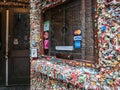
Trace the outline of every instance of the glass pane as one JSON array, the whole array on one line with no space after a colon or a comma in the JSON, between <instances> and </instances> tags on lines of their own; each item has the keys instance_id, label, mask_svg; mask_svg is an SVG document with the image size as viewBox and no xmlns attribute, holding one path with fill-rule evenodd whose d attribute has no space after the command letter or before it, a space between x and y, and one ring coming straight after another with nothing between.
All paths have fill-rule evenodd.
<instances>
[{"instance_id":1,"label":"glass pane","mask_svg":"<svg viewBox=\"0 0 120 90\"><path fill-rule=\"evenodd\" d=\"M49 33L50 39L49 37L50 42L49 49L49 54L53 56L62 57L60 58L77 59L88 59L92 54L93 56L93 51L91 51L89 50L90 53L86 53L89 51L87 51L89 47L94 46L93 33L89 33L89 32L93 32L93 28L88 29L92 31L86 31L84 28L84 31L82 27L83 23L82 21L83 19L83 13L81 7L81 1L79 0L74 0L76 1L71 0L69 3L58 6L50 10L46 11L44 17L45 15L45 21L49 21L50 23L50 28ZM92 21L91 15L88 19L91 20L89 23L92 23ZM87 23L86 21L86 27L88 24L88 21ZM88 40L88 39L92 40L92 42ZM90 34L91 35L86 35L86 34ZM86 41L88 42L85 42Z\"/></svg>"},{"instance_id":2,"label":"glass pane","mask_svg":"<svg viewBox=\"0 0 120 90\"><path fill-rule=\"evenodd\" d=\"M20 49L18 50L23 49L29 49L29 40L30 26L29 21L30 23L29 18L29 14L25 13L15 13L14 16L14 33L13 44L13 48L16 49Z\"/></svg>"},{"instance_id":3,"label":"glass pane","mask_svg":"<svg viewBox=\"0 0 120 90\"><path fill-rule=\"evenodd\" d=\"M81 17L80 11L81 7L80 7L81 2L78 0L73 2L72 2L65 5L59 6L61 7L56 8L51 11L51 24L52 28L51 31L53 32L52 35L53 36L55 37L51 37L51 53L53 53L53 55L58 54L59 56L59 53L64 54L62 53L67 54L68 54L72 57L71 58L73 57L77 59L81 58L81 45L77 50L75 46L74 48L74 44L80 45L81 43L80 39L79 41L74 41L74 31L80 29L81 24L81 20L80 15ZM59 50L56 50L56 47L59 47ZM69 48L66 50L65 50L68 46ZM73 47L74 49L71 48ZM57 53L54 53L55 52ZM67 56L66 57L67 59Z\"/></svg>"}]
</instances>

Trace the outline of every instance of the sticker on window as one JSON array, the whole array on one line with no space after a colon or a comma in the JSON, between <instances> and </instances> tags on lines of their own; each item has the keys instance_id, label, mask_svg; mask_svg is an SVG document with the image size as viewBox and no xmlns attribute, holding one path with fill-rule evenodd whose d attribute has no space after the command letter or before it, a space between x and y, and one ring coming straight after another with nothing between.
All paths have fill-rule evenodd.
<instances>
[{"instance_id":1,"label":"sticker on window","mask_svg":"<svg viewBox=\"0 0 120 90\"><path fill-rule=\"evenodd\" d=\"M50 22L49 21L45 21L44 24L44 31L49 31Z\"/></svg>"},{"instance_id":2,"label":"sticker on window","mask_svg":"<svg viewBox=\"0 0 120 90\"><path fill-rule=\"evenodd\" d=\"M79 41L74 41L74 48L78 49L81 48L81 42Z\"/></svg>"},{"instance_id":3,"label":"sticker on window","mask_svg":"<svg viewBox=\"0 0 120 90\"><path fill-rule=\"evenodd\" d=\"M74 40L82 40L82 36L74 36Z\"/></svg>"}]
</instances>

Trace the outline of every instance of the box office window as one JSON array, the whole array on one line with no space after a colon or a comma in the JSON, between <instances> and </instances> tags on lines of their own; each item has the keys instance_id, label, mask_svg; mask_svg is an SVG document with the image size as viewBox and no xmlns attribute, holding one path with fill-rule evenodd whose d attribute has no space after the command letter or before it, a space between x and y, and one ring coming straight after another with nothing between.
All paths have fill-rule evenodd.
<instances>
[{"instance_id":1,"label":"box office window","mask_svg":"<svg viewBox=\"0 0 120 90\"><path fill-rule=\"evenodd\" d=\"M44 54L46 54L51 56L55 56L59 58L69 59L80 60L78 61L85 60L94 60L94 38L93 40L94 35L93 30L92 15L92 11L90 7L86 7L85 12L84 11L81 4L81 0L70 0L70 2L60 5L54 8L50 9L46 11L45 10L44 17ZM92 6L92 3L91 4Z\"/></svg>"}]
</instances>

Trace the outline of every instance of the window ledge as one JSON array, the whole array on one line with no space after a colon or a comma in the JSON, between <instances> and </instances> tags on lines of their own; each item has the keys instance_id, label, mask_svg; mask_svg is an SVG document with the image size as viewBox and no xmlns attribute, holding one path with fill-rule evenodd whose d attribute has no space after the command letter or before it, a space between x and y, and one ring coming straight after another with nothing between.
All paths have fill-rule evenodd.
<instances>
[{"instance_id":1,"label":"window ledge","mask_svg":"<svg viewBox=\"0 0 120 90\"><path fill-rule=\"evenodd\" d=\"M80 83L79 78L83 77L87 77L87 75L97 75L98 73L96 69L88 67L77 67L76 65L76 67L68 65L69 64L61 63L63 64L54 63L45 58L42 58L38 60L33 60L32 63L31 69L32 67L32 72L34 72L32 76L37 75L36 73L41 73L48 76L48 77L52 77L50 78L61 80L65 82L70 83L74 85L77 85L77 83ZM74 80L74 76L75 75L77 79L76 79ZM73 79L74 81L73 83Z\"/></svg>"},{"instance_id":2,"label":"window ledge","mask_svg":"<svg viewBox=\"0 0 120 90\"><path fill-rule=\"evenodd\" d=\"M78 66L89 67L97 69L96 68L96 64L95 60L90 60L76 59L72 59L74 60L67 59L57 58L54 56L52 56L42 55L41 58L47 60L47 61L51 61L51 62L59 64L60 63L68 64L68 65L76 67L76 66L80 67Z\"/></svg>"}]
</instances>

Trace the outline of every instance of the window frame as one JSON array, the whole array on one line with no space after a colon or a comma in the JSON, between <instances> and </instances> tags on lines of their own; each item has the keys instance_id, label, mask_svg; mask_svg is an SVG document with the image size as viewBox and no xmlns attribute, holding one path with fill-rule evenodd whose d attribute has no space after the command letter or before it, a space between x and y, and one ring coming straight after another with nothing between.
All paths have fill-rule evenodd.
<instances>
[{"instance_id":1,"label":"window frame","mask_svg":"<svg viewBox=\"0 0 120 90\"><path fill-rule=\"evenodd\" d=\"M79 62L82 62L87 64L88 63L93 64L98 63L98 57L99 59L98 50L99 50L98 43L98 37L97 32L98 30L96 25L94 24L97 23L97 17L96 19L97 12L95 12L95 10L97 6L97 1L95 0L91 0L92 6L91 5L92 9L92 14L93 28L93 32L94 46L95 44L94 49L94 60L84 60L82 59L81 61L81 58ZM69 0L63 3L61 2L52 6L46 8L41 11L42 13L41 12L40 26L40 39L41 37L40 44L40 55L44 57L52 57L54 56L44 55L44 51L43 46L44 46L43 42L44 38L43 40L44 26L44 13L47 9L48 10L52 8L56 8L56 6L63 4L69 1L71 0ZM86 2L87 1L83 1L85 5ZM73 59L72 61L77 61ZM86 11L86 6L85 9ZM60 59L62 59L61 57ZM67 60L66 58L65 60ZM69 59L68 60L69 62Z\"/></svg>"}]
</instances>

